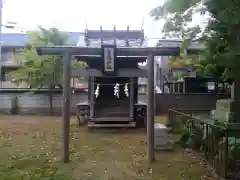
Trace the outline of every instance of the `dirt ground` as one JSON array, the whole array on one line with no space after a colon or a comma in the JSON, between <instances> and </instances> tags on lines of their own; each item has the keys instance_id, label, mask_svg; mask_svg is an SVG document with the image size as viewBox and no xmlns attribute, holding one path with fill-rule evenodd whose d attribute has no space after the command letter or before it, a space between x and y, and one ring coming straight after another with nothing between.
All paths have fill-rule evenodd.
<instances>
[{"instance_id":1,"label":"dirt ground","mask_svg":"<svg viewBox=\"0 0 240 180\"><path fill-rule=\"evenodd\" d=\"M146 157L146 134L140 130L136 130L100 131L89 131L85 125L80 127L75 124L75 118L72 119L70 127L70 146L71 162L67 164L63 164L61 160L62 155L61 132L61 117L47 117L25 116L0 116L0 179L11 180L35 180L39 179L50 180L69 180L73 179L86 180L202 180L200 179L209 180L218 179L211 168L193 154L176 147L170 151L161 151L156 153L156 160L153 164L148 165Z\"/></svg>"}]
</instances>

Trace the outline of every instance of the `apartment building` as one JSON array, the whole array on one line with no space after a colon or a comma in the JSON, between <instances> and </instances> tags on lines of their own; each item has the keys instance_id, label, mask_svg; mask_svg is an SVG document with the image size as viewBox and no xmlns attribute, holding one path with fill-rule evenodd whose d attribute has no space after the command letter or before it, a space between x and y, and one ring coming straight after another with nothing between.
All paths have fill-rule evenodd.
<instances>
[{"instance_id":1,"label":"apartment building","mask_svg":"<svg viewBox=\"0 0 240 180\"><path fill-rule=\"evenodd\" d=\"M4 34L4 32L1 36L1 44L2 50L0 64L1 72L0 70L2 79L0 79L2 89L3 88L14 88L17 86L14 84L9 82L8 74L13 70L17 69L22 65L17 63L14 59L15 55L21 51L28 43L30 38L27 34L15 33L16 34L8 33ZM68 38L67 45L76 45L80 41L79 40L84 33L74 32L67 32L68 34Z\"/></svg>"}]
</instances>

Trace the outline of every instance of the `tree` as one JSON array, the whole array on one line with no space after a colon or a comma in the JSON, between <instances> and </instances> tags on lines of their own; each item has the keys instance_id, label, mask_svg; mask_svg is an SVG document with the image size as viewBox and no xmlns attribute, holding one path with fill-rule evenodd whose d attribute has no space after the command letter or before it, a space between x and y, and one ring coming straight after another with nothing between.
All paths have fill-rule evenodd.
<instances>
[{"instance_id":1,"label":"tree","mask_svg":"<svg viewBox=\"0 0 240 180\"><path fill-rule=\"evenodd\" d=\"M41 27L40 26L38 31L29 32L30 40L28 47L24 49L21 53L17 54L15 59L23 64L23 68L21 68L13 72L12 71L12 76L15 83L19 83L24 82L28 84L32 88L48 88L49 90L50 113L53 114L52 100L53 98L53 90L58 87L62 88L61 87L62 81L62 65L61 58L56 56L51 56L47 55L43 56L38 56L36 50L34 46L37 45L62 45L66 44L67 38L67 34L62 32L55 28L46 29ZM73 61L72 67L81 67L85 64L75 61Z\"/></svg>"},{"instance_id":2,"label":"tree","mask_svg":"<svg viewBox=\"0 0 240 180\"><path fill-rule=\"evenodd\" d=\"M240 60L239 62L240 46L240 33L239 29L240 25L240 1L234 1L214 0L210 0L206 2L206 7L211 16L207 27L207 31L209 36L206 39L206 51L205 56L207 60L214 62L219 66L225 67L222 76L227 79L235 78L239 76Z\"/></svg>"},{"instance_id":3,"label":"tree","mask_svg":"<svg viewBox=\"0 0 240 180\"><path fill-rule=\"evenodd\" d=\"M198 61L199 57L195 55L187 55L187 48L192 44L193 40L198 39L202 31L201 27L197 25L198 26L190 26L189 23L191 23L193 14L200 11L199 5L201 0L167 0L163 5L155 8L149 14L156 20L160 19L164 19L165 23L162 29L163 36L166 37L182 40L181 47L181 51L179 56L175 56L170 58L169 67L172 68L180 68L189 67Z\"/></svg>"},{"instance_id":4,"label":"tree","mask_svg":"<svg viewBox=\"0 0 240 180\"><path fill-rule=\"evenodd\" d=\"M198 12L204 13L204 8L199 4L201 4L201 0L166 0L164 4L155 8L151 10L150 14L154 19L155 20L164 19L165 23L162 29L163 35L172 38L182 39L180 40L192 39L197 37L201 31L201 30L200 26L190 26L191 21L192 23L192 15Z\"/></svg>"},{"instance_id":5,"label":"tree","mask_svg":"<svg viewBox=\"0 0 240 180\"><path fill-rule=\"evenodd\" d=\"M166 20L165 24L162 30L165 36L176 37L185 41L188 45L184 45L186 50L192 39L196 39L198 38L202 40L201 42L204 43L210 39L216 31L211 27L214 19L215 19L217 11L214 8L220 5L215 6L214 3L218 3L218 1L210 0L200 1L202 0L167 0L163 5L155 8L149 13L155 20L162 18ZM211 76L216 82L222 81L226 81L231 82L231 76L232 78L231 69L228 63L224 62L227 58L221 58L216 55L215 47L223 46L223 41L219 42L218 37L213 41L211 41L211 45L209 44L205 50L203 54L189 58L189 56L185 54L185 57L180 55L179 57L172 57L175 63L170 62L170 65L174 64L186 65L186 60L186 58L188 62L191 61L191 65L195 63L195 67L197 67L197 75ZM208 15L212 18L207 27L204 31L199 27L195 26L191 27L186 27L192 20L193 14L199 12L204 15L208 11ZM222 8L229 7L228 2L226 2ZM184 61L185 63L179 63L176 61ZM212 11L216 11L214 14Z\"/></svg>"},{"instance_id":6,"label":"tree","mask_svg":"<svg viewBox=\"0 0 240 180\"><path fill-rule=\"evenodd\" d=\"M182 14L191 9L195 8L199 6L201 2L201 0L166 0L163 5L161 5L151 10L150 14L157 20L161 18L166 17L170 14L171 15L176 13L177 14Z\"/></svg>"}]
</instances>

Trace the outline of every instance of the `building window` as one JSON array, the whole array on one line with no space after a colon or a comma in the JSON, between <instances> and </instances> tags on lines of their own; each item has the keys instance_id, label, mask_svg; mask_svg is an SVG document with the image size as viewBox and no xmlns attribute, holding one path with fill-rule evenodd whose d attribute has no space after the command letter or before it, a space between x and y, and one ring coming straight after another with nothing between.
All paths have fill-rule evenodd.
<instances>
[{"instance_id":1,"label":"building window","mask_svg":"<svg viewBox=\"0 0 240 180\"><path fill-rule=\"evenodd\" d=\"M10 73L6 73L5 72L3 81L12 81L12 77Z\"/></svg>"},{"instance_id":2,"label":"building window","mask_svg":"<svg viewBox=\"0 0 240 180\"><path fill-rule=\"evenodd\" d=\"M9 63L11 61L12 63L13 59L13 52L3 52L2 55L2 61L4 62L8 61Z\"/></svg>"}]
</instances>

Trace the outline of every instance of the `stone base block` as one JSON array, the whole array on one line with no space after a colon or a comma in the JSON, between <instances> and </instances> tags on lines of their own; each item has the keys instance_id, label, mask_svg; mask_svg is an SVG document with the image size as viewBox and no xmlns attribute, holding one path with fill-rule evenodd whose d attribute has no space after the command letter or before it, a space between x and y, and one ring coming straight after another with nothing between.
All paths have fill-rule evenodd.
<instances>
[{"instance_id":1,"label":"stone base block","mask_svg":"<svg viewBox=\"0 0 240 180\"><path fill-rule=\"evenodd\" d=\"M216 110L213 111L213 118L217 120L225 122L229 122L233 123L240 122L240 100L224 99L220 99L222 100L218 100L216 104Z\"/></svg>"}]
</instances>

